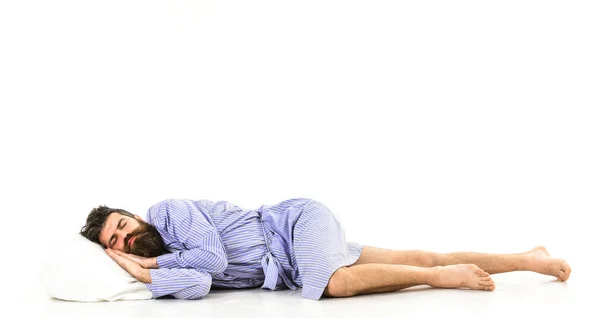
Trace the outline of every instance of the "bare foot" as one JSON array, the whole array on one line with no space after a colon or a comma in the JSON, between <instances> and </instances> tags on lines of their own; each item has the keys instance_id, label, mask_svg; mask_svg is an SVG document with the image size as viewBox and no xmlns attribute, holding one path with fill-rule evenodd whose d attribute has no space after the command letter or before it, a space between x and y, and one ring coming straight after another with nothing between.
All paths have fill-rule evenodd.
<instances>
[{"instance_id":1,"label":"bare foot","mask_svg":"<svg viewBox=\"0 0 600 318\"><path fill-rule=\"evenodd\" d=\"M457 264L459 265L438 266L433 268L435 273L429 285L433 287L448 288L457 288L464 287L479 290L486 290L491 291L495 289L495 286L493 281L489 274L474 264Z\"/></svg>"},{"instance_id":2,"label":"bare foot","mask_svg":"<svg viewBox=\"0 0 600 318\"><path fill-rule=\"evenodd\" d=\"M569 279L571 271L570 267L564 259L552 258L550 256L546 249L542 246L539 246L527 252L523 253L523 254L532 256L531 265L531 270L538 273L547 275L554 276L560 281L565 281Z\"/></svg>"}]
</instances>

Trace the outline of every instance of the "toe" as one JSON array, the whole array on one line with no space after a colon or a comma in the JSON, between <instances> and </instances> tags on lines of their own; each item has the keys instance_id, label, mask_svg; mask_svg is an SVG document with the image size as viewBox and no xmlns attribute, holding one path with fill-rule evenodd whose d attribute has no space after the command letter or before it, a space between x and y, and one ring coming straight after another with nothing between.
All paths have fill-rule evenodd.
<instances>
[{"instance_id":1,"label":"toe","mask_svg":"<svg viewBox=\"0 0 600 318\"><path fill-rule=\"evenodd\" d=\"M571 269L569 265L565 262L565 267L564 269L567 274L570 274L571 273Z\"/></svg>"},{"instance_id":2,"label":"toe","mask_svg":"<svg viewBox=\"0 0 600 318\"><path fill-rule=\"evenodd\" d=\"M469 268L476 273L479 274L485 272L482 269L475 265L471 264L470 266L469 264Z\"/></svg>"}]
</instances>

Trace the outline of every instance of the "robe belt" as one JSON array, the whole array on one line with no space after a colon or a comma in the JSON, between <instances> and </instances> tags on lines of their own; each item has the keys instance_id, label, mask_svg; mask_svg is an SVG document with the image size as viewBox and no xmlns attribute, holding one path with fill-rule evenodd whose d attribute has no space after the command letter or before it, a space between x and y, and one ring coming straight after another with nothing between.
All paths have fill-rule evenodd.
<instances>
[{"instance_id":1,"label":"robe belt","mask_svg":"<svg viewBox=\"0 0 600 318\"><path fill-rule=\"evenodd\" d=\"M297 288L287 276L282 266L279 261L271 252L270 246L266 230L265 225L261 218L261 224L265 240L266 245L268 252L262 257L261 262L265 276L265 280L263 286L262 284L261 289L267 288L273 290L275 290L279 275L281 276L286 285L292 290L296 290Z\"/></svg>"}]
</instances>

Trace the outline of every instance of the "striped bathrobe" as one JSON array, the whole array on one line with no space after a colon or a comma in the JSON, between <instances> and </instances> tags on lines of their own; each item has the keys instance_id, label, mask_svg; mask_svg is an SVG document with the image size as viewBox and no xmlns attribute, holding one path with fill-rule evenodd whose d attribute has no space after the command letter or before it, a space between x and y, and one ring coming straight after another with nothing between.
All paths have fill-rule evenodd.
<instances>
[{"instance_id":1,"label":"striped bathrobe","mask_svg":"<svg viewBox=\"0 0 600 318\"><path fill-rule=\"evenodd\" d=\"M150 269L152 282L146 285L155 298L168 295L184 299L198 299L208 295L211 286L226 288L244 288L257 287L274 290L302 288L302 297L319 301L331 276L338 268L352 264L358 259L364 245L354 242L346 242L343 228L339 218L320 202L304 198L293 198L271 205L263 205L257 209L244 209L226 201L193 200L189 199L169 199L156 203L148 210L146 221L157 227L170 253L157 257L158 269Z\"/></svg>"}]
</instances>

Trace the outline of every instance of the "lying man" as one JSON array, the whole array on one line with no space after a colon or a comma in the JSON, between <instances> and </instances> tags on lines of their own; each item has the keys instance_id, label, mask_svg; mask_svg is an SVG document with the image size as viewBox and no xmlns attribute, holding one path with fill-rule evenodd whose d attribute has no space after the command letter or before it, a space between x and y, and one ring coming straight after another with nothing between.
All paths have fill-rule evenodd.
<instances>
[{"instance_id":1,"label":"lying man","mask_svg":"<svg viewBox=\"0 0 600 318\"><path fill-rule=\"evenodd\" d=\"M544 247L537 247L527 252L516 254L487 254L471 252L439 253L416 250L400 251L367 246L354 242L346 242L343 228L338 217L319 201L303 198L296 198L250 210L241 208L226 201L175 199L164 200L150 207L145 221L140 217L121 209L112 209L102 205L91 211L80 233L90 240L100 244L111 258L129 273L148 287L154 298L168 295L183 299L200 299L208 294L212 286L226 288L243 288L258 287L276 290L302 288L302 297L318 300L322 297L346 297L364 294L395 291L417 285L426 285L443 288L464 288L492 291L495 286L490 274L518 271L531 271L556 277L560 282L569 279L571 269L564 260L550 257Z\"/></svg>"}]
</instances>

